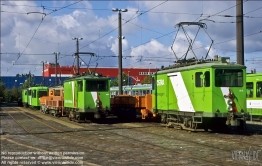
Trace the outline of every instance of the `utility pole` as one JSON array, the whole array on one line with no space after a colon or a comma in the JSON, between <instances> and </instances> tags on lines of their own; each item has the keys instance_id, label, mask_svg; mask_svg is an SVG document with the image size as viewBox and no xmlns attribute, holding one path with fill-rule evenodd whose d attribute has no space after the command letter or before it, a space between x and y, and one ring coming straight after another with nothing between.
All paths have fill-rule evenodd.
<instances>
[{"instance_id":1,"label":"utility pole","mask_svg":"<svg viewBox=\"0 0 262 166\"><path fill-rule=\"evenodd\" d=\"M74 37L73 39L72 37L72 40L76 40L76 49L75 58L77 59L76 64L77 62L76 69L76 75L80 74L79 73L79 44L78 40L82 40L84 38L78 38Z\"/></svg>"},{"instance_id":2,"label":"utility pole","mask_svg":"<svg viewBox=\"0 0 262 166\"><path fill-rule=\"evenodd\" d=\"M44 67L45 61L41 61L42 65L42 85L44 85Z\"/></svg>"},{"instance_id":3,"label":"utility pole","mask_svg":"<svg viewBox=\"0 0 262 166\"><path fill-rule=\"evenodd\" d=\"M243 0L236 0L236 38L236 47L237 55L236 60L237 58L237 64L245 65L244 64L244 39L243 34L244 36L243 19Z\"/></svg>"},{"instance_id":4,"label":"utility pole","mask_svg":"<svg viewBox=\"0 0 262 166\"><path fill-rule=\"evenodd\" d=\"M44 85L44 61L43 63L43 72L42 81L42 85Z\"/></svg>"},{"instance_id":5,"label":"utility pole","mask_svg":"<svg viewBox=\"0 0 262 166\"><path fill-rule=\"evenodd\" d=\"M122 32L121 17L121 12L125 12L129 11L127 9L123 9L113 8L112 11L117 12L118 12L118 23L119 27L118 31L119 47L119 58L118 56L119 64L118 75L119 81L118 79L119 83L118 81L119 91L119 95L123 94L122 86L123 82L122 75Z\"/></svg>"},{"instance_id":6,"label":"utility pole","mask_svg":"<svg viewBox=\"0 0 262 166\"><path fill-rule=\"evenodd\" d=\"M29 87L31 87L31 72L29 70Z\"/></svg>"},{"instance_id":7,"label":"utility pole","mask_svg":"<svg viewBox=\"0 0 262 166\"><path fill-rule=\"evenodd\" d=\"M57 64L58 54L59 56L60 52L53 52L54 55L55 53L55 85L58 85L57 70Z\"/></svg>"},{"instance_id":8,"label":"utility pole","mask_svg":"<svg viewBox=\"0 0 262 166\"><path fill-rule=\"evenodd\" d=\"M128 71L128 86L130 85L129 81L130 82L129 78L130 80L129 76L130 78L130 71Z\"/></svg>"}]
</instances>

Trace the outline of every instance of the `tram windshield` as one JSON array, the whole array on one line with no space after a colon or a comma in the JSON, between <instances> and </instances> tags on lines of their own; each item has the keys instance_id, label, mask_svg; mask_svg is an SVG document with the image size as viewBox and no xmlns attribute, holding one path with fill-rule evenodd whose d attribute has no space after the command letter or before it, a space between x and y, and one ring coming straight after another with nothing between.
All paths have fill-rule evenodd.
<instances>
[{"instance_id":1,"label":"tram windshield","mask_svg":"<svg viewBox=\"0 0 262 166\"><path fill-rule=\"evenodd\" d=\"M38 93L38 98L44 96L49 96L47 94L47 90L40 90Z\"/></svg>"},{"instance_id":2,"label":"tram windshield","mask_svg":"<svg viewBox=\"0 0 262 166\"><path fill-rule=\"evenodd\" d=\"M108 81L106 80L87 80L86 83L86 90L87 92L92 91L102 92L103 91L108 91Z\"/></svg>"},{"instance_id":3,"label":"tram windshield","mask_svg":"<svg viewBox=\"0 0 262 166\"><path fill-rule=\"evenodd\" d=\"M218 87L242 87L243 85L243 70L239 69L216 69L215 72L215 86Z\"/></svg>"}]
</instances>

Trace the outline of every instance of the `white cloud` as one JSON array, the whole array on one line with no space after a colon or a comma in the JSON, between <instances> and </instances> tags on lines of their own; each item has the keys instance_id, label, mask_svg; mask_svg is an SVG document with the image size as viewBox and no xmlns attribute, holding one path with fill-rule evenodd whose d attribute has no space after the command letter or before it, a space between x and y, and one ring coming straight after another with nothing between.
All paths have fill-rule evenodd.
<instances>
[{"instance_id":1,"label":"white cloud","mask_svg":"<svg viewBox=\"0 0 262 166\"><path fill-rule=\"evenodd\" d=\"M63 27L68 28L66 29L74 28L78 26L80 26L80 25L74 17L70 15L66 15L64 16L53 18L56 20L57 24L62 26Z\"/></svg>"},{"instance_id":2,"label":"white cloud","mask_svg":"<svg viewBox=\"0 0 262 166\"><path fill-rule=\"evenodd\" d=\"M54 57L51 53L58 50L61 54L59 61L60 65L73 65L73 57L68 55L72 55L76 49L76 41L70 39L73 37L83 37L84 39L79 42L79 47L81 51L93 52L101 56L107 56L118 55L118 13L112 11L109 3L109 10L88 10L93 8L92 1L83 1L71 6L79 9L62 9L45 17L39 28L38 27L42 19L43 15L39 14L16 14L1 12L1 52L16 53L22 52L25 54L51 54L49 55L23 55L18 59L18 63L39 63L42 59L54 63ZM218 15L208 18L217 22L205 21L207 27L206 31L215 42L209 54L212 58L214 55L235 57L236 53L236 23L218 23L221 22L235 22L235 17L222 17L222 15L235 15L235 8L218 13L235 5L235 2L217 1L168 1L159 6L158 5L164 1L137 1L137 4L131 3L127 6L128 12L122 14L122 35L126 37L122 42L123 56L134 56L134 58L129 58L123 59L123 64L127 65L134 64L139 67L148 65L149 63L158 66L171 64L175 57L170 49L174 39L175 30L173 26L182 21L192 21L205 18L214 14L219 13ZM26 13L30 11L44 12L41 7L29 8L25 6L38 6L32 1L6 1L3 3L17 6L2 5L2 11L14 11L20 13ZM261 49L262 45L261 38L261 32L244 38L245 50L247 60L260 54L252 54L247 52ZM198 58L205 56L210 43L209 37L204 33L200 33L193 48ZM244 34L247 35L261 31L261 18L245 18L244 23ZM184 54L188 47L188 43L181 33L174 45L175 53L180 57ZM107 66L117 66L117 58L112 57L110 58L92 58L91 64L94 65L98 62L100 67ZM6 67L10 68L11 62L17 59L17 54L2 54L1 65L3 72ZM244 13L257 9L262 3L258 1L254 2L248 1L244 3ZM27 66L15 66L5 75L14 75ZM71 3L67 1L55 1L50 5L61 7ZM248 14L248 16L256 17L260 17L262 9ZM192 39L196 31L190 28L185 28ZM145 59L153 59L153 61L138 61L141 56ZM136 12L139 8L139 12L148 11L138 17ZM89 61L90 56L83 56L84 61ZM33 74L40 75L41 65L39 69ZM252 63L247 63L248 68L253 67ZM187 57L191 57L194 55L190 52ZM47 6L51 3L42 3ZM126 23L131 17L131 21ZM50 11L45 10L46 14ZM102 0L101 3L107 3ZM219 42L223 42L220 44L215 44ZM32 37L35 32L34 39ZM203 47L200 49L194 48Z\"/></svg>"}]
</instances>

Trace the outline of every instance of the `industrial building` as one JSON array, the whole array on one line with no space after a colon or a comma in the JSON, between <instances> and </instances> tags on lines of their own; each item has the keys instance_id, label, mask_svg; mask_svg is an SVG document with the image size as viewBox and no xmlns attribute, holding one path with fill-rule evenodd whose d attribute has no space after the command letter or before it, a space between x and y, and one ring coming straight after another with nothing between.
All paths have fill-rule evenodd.
<instances>
[{"instance_id":1,"label":"industrial building","mask_svg":"<svg viewBox=\"0 0 262 166\"><path fill-rule=\"evenodd\" d=\"M1 80L4 84L5 88L10 89L12 89L14 87L18 88L22 86L29 78L28 76L3 76L2 75ZM44 81L44 85L50 86L54 86L55 84L55 77L44 77L44 80L42 76L33 76L31 77L32 85L40 85ZM62 83L67 77L58 77L58 83Z\"/></svg>"},{"instance_id":2,"label":"industrial building","mask_svg":"<svg viewBox=\"0 0 262 166\"><path fill-rule=\"evenodd\" d=\"M124 68L121 70L129 76L129 83L132 84L140 84L144 79L147 75L151 75L155 73L157 70L156 68ZM42 76L32 76L32 84L40 84L44 83L44 85L50 86L54 86L56 83L55 64L51 63L48 63L44 65L44 77ZM28 75L21 75L17 76L2 76L1 79L4 83L6 88L8 89L12 89L14 87L18 88L19 87L24 84L25 81L29 79ZM110 77L112 80L116 78L118 74L118 68L113 68L102 67L98 68L80 68L78 73L82 73L90 71L100 73L104 76ZM74 66L60 66L58 63L57 68L57 72L58 84L61 84L66 78L71 77L76 74L76 67Z\"/></svg>"},{"instance_id":3,"label":"industrial building","mask_svg":"<svg viewBox=\"0 0 262 166\"><path fill-rule=\"evenodd\" d=\"M130 80L133 84L138 84L142 82L147 75L151 75L155 73L157 70L157 68L152 68L154 67L150 68L124 68L123 67L122 72L129 76ZM98 73L100 73L104 76L105 76L113 78L117 77L118 73L118 68L106 67L100 67L96 68L81 68L79 69L79 73L82 73L90 71L94 71ZM73 76L76 72L76 67L74 66L60 66L58 63L57 65L57 76L65 77L69 77ZM55 77L55 72L56 68L54 63L49 63L44 65L44 76L47 77Z\"/></svg>"}]
</instances>

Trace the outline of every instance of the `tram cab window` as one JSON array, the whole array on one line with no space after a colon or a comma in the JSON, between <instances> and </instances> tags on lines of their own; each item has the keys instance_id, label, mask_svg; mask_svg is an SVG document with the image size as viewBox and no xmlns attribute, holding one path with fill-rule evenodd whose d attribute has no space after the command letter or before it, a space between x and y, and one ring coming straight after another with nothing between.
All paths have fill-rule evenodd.
<instances>
[{"instance_id":1,"label":"tram cab window","mask_svg":"<svg viewBox=\"0 0 262 166\"><path fill-rule=\"evenodd\" d=\"M60 96L60 90L55 90L54 92L54 96Z\"/></svg>"},{"instance_id":2,"label":"tram cab window","mask_svg":"<svg viewBox=\"0 0 262 166\"><path fill-rule=\"evenodd\" d=\"M107 91L108 89L108 82L105 80L106 81L102 80L104 81L98 80L87 80L86 83L86 91L99 91L97 92Z\"/></svg>"},{"instance_id":3,"label":"tram cab window","mask_svg":"<svg viewBox=\"0 0 262 166\"><path fill-rule=\"evenodd\" d=\"M247 92L246 96L249 98L252 98L253 96L253 82L247 82L246 85L246 94Z\"/></svg>"},{"instance_id":4,"label":"tram cab window","mask_svg":"<svg viewBox=\"0 0 262 166\"><path fill-rule=\"evenodd\" d=\"M257 97L261 98L262 96L262 82L257 82L256 87L256 97Z\"/></svg>"},{"instance_id":5,"label":"tram cab window","mask_svg":"<svg viewBox=\"0 0 262 166\"><path fill-rule=\"evenodd\" d=\"M43 96L47 96L47 90L40 90L38 93L38 98Z\"/></svg>"},{"instance_id":6,"label":"tram cab window","mask_svg":"<svg viewBox=\"0 0 262 166\"><path fill-rule=\"evenodd\" d=\"M31 96L31 90L28 90L28 95Z\"/></svg>"},{"instance_id":7,"label":"tram cab window","mask_svg":"<svg viewBox=\"0 0 262 166\"><path fill-rule=\"evenodd\" d=\"M243 85L243 70L239 69L216 69L215 72L215 86L218 87L242 87Z\"/></svg>"}]
</instances>

